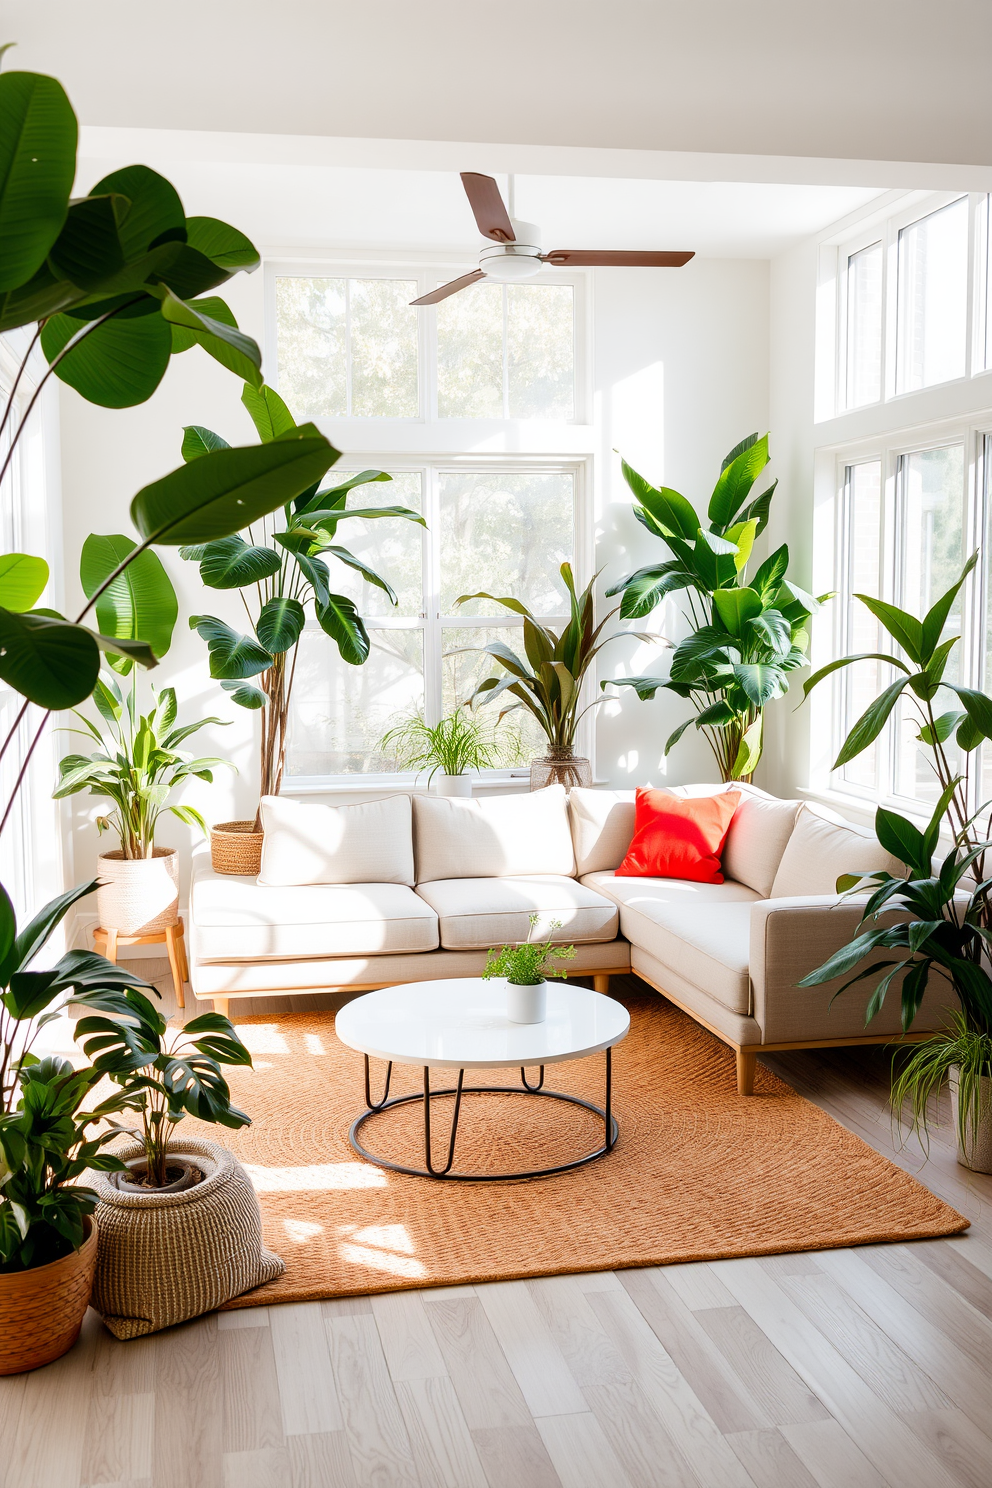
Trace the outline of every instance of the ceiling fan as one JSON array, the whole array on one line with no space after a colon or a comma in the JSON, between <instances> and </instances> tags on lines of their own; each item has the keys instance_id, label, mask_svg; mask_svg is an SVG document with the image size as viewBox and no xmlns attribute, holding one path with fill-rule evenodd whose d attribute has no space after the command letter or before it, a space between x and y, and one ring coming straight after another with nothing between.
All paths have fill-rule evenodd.
<instances>
[{"instance_id":1,"label":"ceiling fan","mask_svg":"<svg viewBox=\"0 0 992 1488\"><path fill-rule=\"evenodd\" d=\"M545 263L560 267L681 267L694 256L694 252L664 251L580 250L555 249L543 254L539 242L540 234L537 225L513 217L513 176L509 177L510 212L505 206L496 181L491 176L463 171L461 178L480 232L495 245L482 248L478 269L449 282L410 303L416 306L433 305L479 281L514 282L535 277Z\"/></svg>"}]
</instances>

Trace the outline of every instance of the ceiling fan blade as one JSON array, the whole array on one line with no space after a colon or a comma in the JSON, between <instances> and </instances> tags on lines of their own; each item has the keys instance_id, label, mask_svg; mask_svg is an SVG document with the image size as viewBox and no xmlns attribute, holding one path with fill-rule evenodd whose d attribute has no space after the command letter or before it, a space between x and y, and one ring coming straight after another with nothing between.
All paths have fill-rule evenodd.
<instances>
[{"instance_id":1,"label":"ceiling fan blade","mask_svg":"<svg viewBox=\"0 0 992 1488\"><path fill-rule=\"evenodd\" d=\"M566 250L557 248L543 255L544 261L555 266L584 267L598 266L649 267L681 267L693 257L695 252L659 251Z\"/></svg>"},{"instance_id":2,"label":"ceiling fan blade","mask_svg":"<svg viewBox=\"0 0 992 1488\"><path fill-rule=\"evenodd\" d=\"M475 270L434 290L410 303L413 306L427 306L435 304L486 277L483 271Z\"/></svg>"},{"instance_id":3,"label":"ceiling fan blade","mask_svg":"<svg viewBox=\"0 0 992 1488\"><path fill-rule=\"evenodd\" d=\"M482 235L498 242L514 242L516 236L496 182L491 176L463 171L461 178L479 229Z\"/></svg>"}]
</instances>

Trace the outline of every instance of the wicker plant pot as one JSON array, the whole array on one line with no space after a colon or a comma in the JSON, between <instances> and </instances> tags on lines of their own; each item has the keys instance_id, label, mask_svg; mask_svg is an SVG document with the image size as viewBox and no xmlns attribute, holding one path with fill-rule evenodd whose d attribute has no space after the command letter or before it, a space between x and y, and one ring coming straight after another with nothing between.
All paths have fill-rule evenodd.
<instances>
[{"instance_id":1,"label":"wicker plant pot","mask_svg":"<svg viewBox=\"0 0 992 1488\"><path fill-rule=\"evenodd\" d=\"M48 1364L66 1353L77 1339L90 1297L97 1257L97 1224L88 1216L84 1221L86 1237L80 1250L46 1265L19 1272L0 1274L0 1375L9 1375L35 1369Z\"/></svg>"},{"instance_id":2,"label":"wicker plant pot","mask_svg":"<svg viewBox=\"0 0 992 1488\"><path fill-rule=\"evenodd\" d=\"M230 821L219 824L211 829L211 860L214 871L221 874L258 876L261 865L262 844L264 833L256 830L254 821Z\"/></svg>"},{"instance_id":3,"label":"wicker plant pot","mask_svg":"<svg viewBox=\"0 0 992 1488\"><path fill-rule=\"evenodd\" d=\"M179 919L179 856L176 850L155 847L152 857L147 859L125 859L121 850L101 854L98 859L97 911L101 928L115 930L121 935L151 934L177 924Z\"/></svg>"},{"instance_id":4,"label":"wicker plant pot","mask_svg":"<svg viewBox=\"0 0 992 1488\"><path fill-rule=\"evenodd\" d=\"M96 1211L100 1234L98 1262L92 1300L110 1331L121 1340L143 1336L203 1314L283 1273L283 1260L263 1248L258 1200L247 1173L230 1152L215 1143L190 1138L176 1140L168 1155L191 1163L204 1174L203 1181L184 1189L138 1191L118 1188L111 1173L95 1173L92 1184L101 1197ZM125 1161L145 1158L141 1143L130 1142L115 1151Z\"/></svg>"}]
</instances>

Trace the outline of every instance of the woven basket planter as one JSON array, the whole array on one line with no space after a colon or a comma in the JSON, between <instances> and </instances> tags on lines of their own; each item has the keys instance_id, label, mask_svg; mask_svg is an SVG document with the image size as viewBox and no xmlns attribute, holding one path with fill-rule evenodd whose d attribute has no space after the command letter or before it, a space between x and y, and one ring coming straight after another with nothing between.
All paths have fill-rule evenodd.
<instances>
[{"instance_id":1,"label":"woven basket planter","mask_svg":"<svg viewBox=\"0 0 992 1488\"><path fill-rule=\"evenodd\" d=\"M156 847L150 859L125 859L120 849L98 856L97 911L101 928L114 930L125 936L151 934L177 924L179 919L179 856L176 850Z\"/></svg>"},{"instance_id":2,"label":"woven basket planter","mask_svg":"<svg viewBox=\"0 0 992 1488\"><path fill-rule=\"evenodd\" d=\"M110 1331L121 1340L143 1336L209 1312L231 1299L284 1273L283 1260L263 1248L258 1200L247 1173L229 1151L214 1143L190 1138L175 1141L169 1155L190 1161L205 1174L203 1181L182 1191L139 1193L117 1189L110 1174L95 1173L92 1184L101 1197L98 1207L99 1253L92 1300ZM144 1157L143 1145L131 1141L115 1151L125 1161Z\"/></svg>"},{"instance_id":3,"label":"woven basket planter","mask_svg":"<svg viewBox=\"0 0 992 1488\"><path fill-rule=\"evenodd\" d=\"M11 1375L44 1366L65 1354L77 1339L90 1297L97 1257L97 1225L88 1216L84 1221L86 1236L80 1250L46 1265L19 1272L0 1274L0 1375Z\"/></svg>"},{"instance_id":4,"label":"woven basket planter","mask_svg":"<svg viewBox=\"0 0 992 1488\"><path fill-rule=\"evenodd\" d=\"M262 844L264 833L255 830L255 821L230 821L219 824L211 829L211 860L214 871L221 874L258 876L261 865Z\"/></svg>"}]
</instances>

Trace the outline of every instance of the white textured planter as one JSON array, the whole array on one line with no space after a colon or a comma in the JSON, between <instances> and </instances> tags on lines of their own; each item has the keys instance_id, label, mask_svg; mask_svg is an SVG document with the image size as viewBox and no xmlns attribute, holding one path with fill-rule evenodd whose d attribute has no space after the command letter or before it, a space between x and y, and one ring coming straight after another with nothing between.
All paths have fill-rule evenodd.
<instances>
[{"instance_id":1,"label":"white textured planter","mask_svg":"<svg viewBox=\"0 0 992 1488\"><path fill-rule=\"evenodd\" d=\"M510 1021L522 1024L536 1024L544 1021L546 1016L546 984L543 980L537 985L521 985L506 981L507 1005L507 1016Z\"/></svg>"},{"instance_id":2,"label":"white textured planter","mask_svg":"<svg viewBox=\"0 0 992 1488\"><path fill-rule=\"evenodd\" d=\"M982 1114L976 1130L970 1122L966 1129L967 1140L963 1149L958 1132L959 1107L958 1086L958 1074L956 1066L951 1072L949 1081L952 1107L952 1118L957 1144L957 1162L971 1170L983 1173L992 1173L992 1078L983 1077L981 1081L981 1098Z\"/></svg>"},{"instance_id":3,"label":"white textured planter","mask_svg":"<svg viewBox=\"0 0 992 1488\"><path fill-rule=\"evenodd\" d=\"M151 934L177 923L179 918L179 860L177 850L156 848L151 859L125 859L121 850L99 855L98 862L97 910L101 928L115 930L121 935Z\"/></svg>"},{"instance_id":4,"label":"white textured planter","mask_svg":"<svg viewBox=\"0 0 992 1488\"><path fill-rule=\"evenodd\" d=\"M433 777L432 790L434 794L445 797L470 798L473 792L472 778L467 775L453 775L438 773Z\"/></svg>"}]
</instances>

